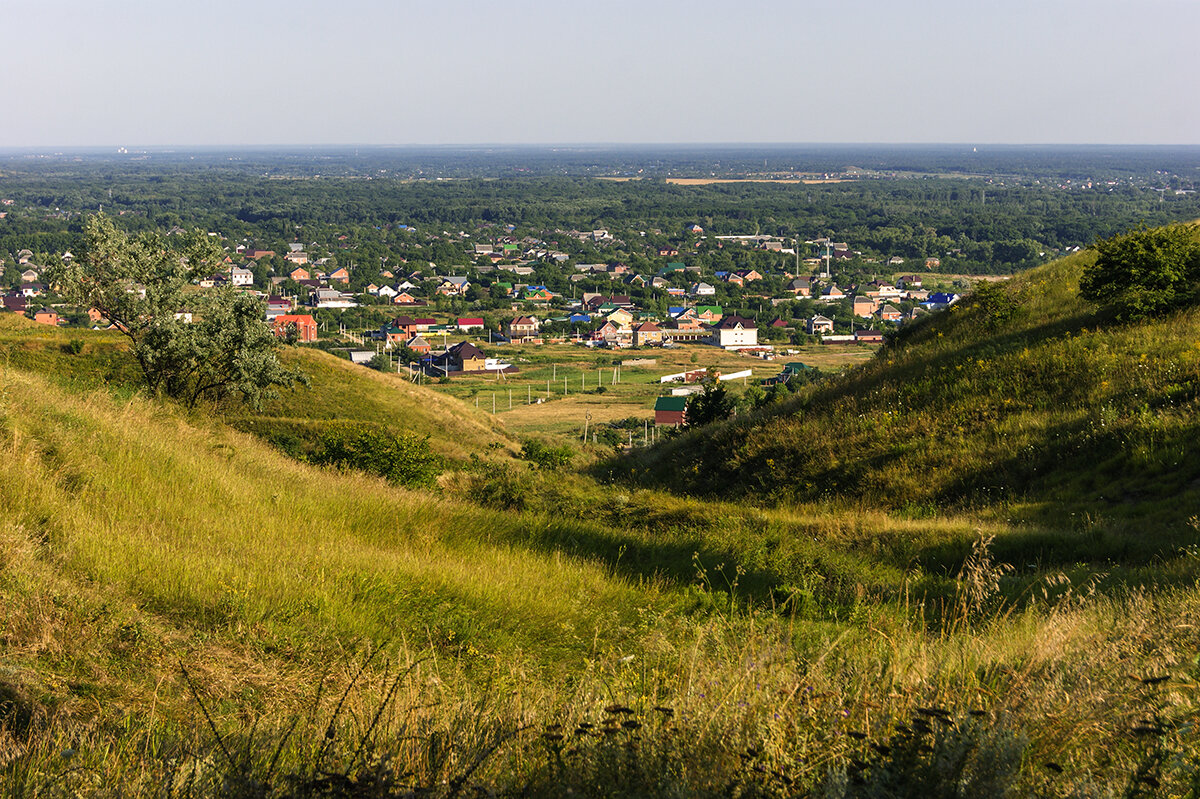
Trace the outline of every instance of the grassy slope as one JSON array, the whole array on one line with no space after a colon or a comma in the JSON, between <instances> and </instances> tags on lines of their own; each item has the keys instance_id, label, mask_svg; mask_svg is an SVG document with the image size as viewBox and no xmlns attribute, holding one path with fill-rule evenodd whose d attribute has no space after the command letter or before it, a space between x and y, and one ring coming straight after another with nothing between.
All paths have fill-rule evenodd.
<instances>
[{"instance_id":1,"label":"grassy slope","mask_svg":"<svg viewBox=\"0 0 1200 799\"><path fill-rule=\"evenodd\" d=\"M638 453L619 466L641 482L704 495L740 496L753 501L807 501L838 497L919 515L943 507L990 510L1006 518L1033 518L1082 529L1154 525L1161 540L1179 542L1200 500L1200 454L1191 443L1200 438L1200 312L1190 311L1140 325L1110 325L1095 308L1077 298L1078 275L1090 252L1031 271L1002 287L1017 309L1014 318L994 323L985 310L968 300L914 328L867 365L784 406L684 436L653 451Z\"/></svg>"},{"instance_id":2,"label":"grassy slope","mask_svg":"<svg viewBox=\"0 0 1200 799\"><path fill-rule=\"evenodd\" d=\"M1049 788L1043 760L1062 762L1075 786L1094 778L1117 787L1142 755L1126 731L1154 703L1170 700L1164 718L1194 712L1194 629L1182 622L1196 613L1194 553L1148 569L1129 568L1098 595L1088 596L1089 569L1028 571L1001 579L999 593L1023 597L1021 608L996 604L970 615L955 613L955 572L975 529L1017 537L1041 534L999 519L896 519L869 506L816 504L764 510L556 480L528 484L546 502L538 514L497 514L434 496L395 490L376 480L312 469L214 421L190 419L123 391L91 391L103 369L121 367L118 344L90 338L80 363L58 350L57 335L21 324L6 340L14 363L57 368L57 380L10 368L0 374L0 503L5 509L0 541L0 704L15 692L58 720L26 757L0 723L0 768L13 753L22 793L37 794L64 747L85 749L95 773L152 791L167 755L152 747L158 717L205 737L176 665L185 661L209 692L218 724L236 735L258 712L282 721L309 696L323 665L344 663L365 645L404 639L406 656L427 655L438 662L404 700L434 726L451 724L451 709L486 700L499 705L485 724L516 724L533 730L490 774L497 784L522 785L546 765L538 737L547 723L603 718L597 708L615 699L671 704L688 725L688 744L657 770L690 793L749 774L738 753L753 743L773 766L810 781L849 756L869 757L872 750L842 734L849 727L885 737L898 716L923 703L986 708L1031 746L1019 767L1024 788ZM889 366L880 359L831 394L859 384L886 393ZM927 330L926 354L960 357L944 340L968 335L951 327ZM713 588L781 607L788 612L744 615ZM1169 674L1178 680L1160 689L1129 688L1128 676ZM401 765L436 779L428 764L405 755ZM472 679L487 673L506 690L472 687ZM553 773L544 795L574 774Z\"/></svg>"},{"instance_id":3,"label":"grassy slope","mask_svg":"<svg viewBox=\"0 0 1200 799\"><path fill-rule=\"evenodd\" d=\"M432 449L451 460L464 460L471 454L510 445L501 428L489 416L397 376L381 374L320 351L297 347L282 350L282 358L290 365L297 366L310 376L311 386L285 391L256 414L234 405L224 418L229 424L262 437L295 452L304 452L330 426L359 423L383 425L429 435ZM51 328L12 314L0 314L0 360L10 366L47 375L59 384L81 389L104 387L128 397L142 384L136 365L128 355L125 337L111 331L88 331ZM83 350L72 356L65 346L72 340L82 341Z\"/></svg>"}]
</instances>

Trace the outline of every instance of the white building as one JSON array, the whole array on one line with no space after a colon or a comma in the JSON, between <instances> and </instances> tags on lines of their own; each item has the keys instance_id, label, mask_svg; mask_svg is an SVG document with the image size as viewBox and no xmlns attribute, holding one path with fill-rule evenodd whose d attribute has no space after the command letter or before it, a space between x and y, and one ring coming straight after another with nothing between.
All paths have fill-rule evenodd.
<instances>
[{"instance_id":1,"label":"white building","mask_svg":"<svg viewBox=\"0 0 1200 799\"><path fill-rule=\"evenodd\" d=\"M723 348L730 348L753 347L758 345L757 336L757 327L754 320L740 317L735 315L730 315L724 317L711 328L712 334L711 339L712 343Z\"/></svg>"}]
</instances>

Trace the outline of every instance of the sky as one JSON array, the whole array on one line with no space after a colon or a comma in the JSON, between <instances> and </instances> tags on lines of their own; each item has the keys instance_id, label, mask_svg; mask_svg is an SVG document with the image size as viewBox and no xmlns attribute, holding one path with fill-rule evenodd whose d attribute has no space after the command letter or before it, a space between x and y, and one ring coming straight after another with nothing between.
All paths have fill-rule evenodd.
<instances>
[{"instance_id":1,"label":"sky","mask_svg":"<svg viewBox=\"0 0 1200 799\"><path fill-rule=\"evenodd\" d=\"M501 3L454 0L36 0L0 0L7 66L0 80L0 148L377 144L736 143L1200 144L1200 46L1200 0L640 0L511 0Z\"/></svg>"}]
</instances>

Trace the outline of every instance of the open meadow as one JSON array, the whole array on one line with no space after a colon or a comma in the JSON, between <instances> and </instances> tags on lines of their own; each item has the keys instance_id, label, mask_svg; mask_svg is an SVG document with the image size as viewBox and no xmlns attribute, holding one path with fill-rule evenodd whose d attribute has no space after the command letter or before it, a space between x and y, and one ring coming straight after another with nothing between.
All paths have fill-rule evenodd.
<instances>
[{"instance_id":1,"label":"open meadow","mask_svg":"<svg viewBox=\"0 0 1200 799\"><path fill-rule=\"evenodd\" d=\"M495 409L497 419L514 435L540 434L582 436L584 425L617 422L628 419L653 420L654 400L680 384L660 383L663 376L712 367L726 375L751 370L750 377L729 382L734 392L778 374L785 363L797 361L834 373L867 361L876 348L865 346L777 345L777 358L769 361L701 344L686 344L670 348L648 347L615 351L570 344L491 346L483 345L489 355L512 363L520 371L501 375L457 375L445 383L431 383L429 387L459 399L489 414Z\"/></svg>"}]
</instances>

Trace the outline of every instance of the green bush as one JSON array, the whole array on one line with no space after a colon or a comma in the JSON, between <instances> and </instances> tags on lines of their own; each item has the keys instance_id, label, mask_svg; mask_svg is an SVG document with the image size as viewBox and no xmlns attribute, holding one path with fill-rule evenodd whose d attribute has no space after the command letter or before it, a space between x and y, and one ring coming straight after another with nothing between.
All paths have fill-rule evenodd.
<instances>
[{"instance_id":1,"label":"green bush","mask_svg":"<svg viewBox=\"0 0 1200 799\"><path fill-rule=\"evenodd\" d=\"M1118 318L1126 320L1141 319L1191 303L1196 299L1200 285L1200 245L1196 244L1193 226L1177 226L1165 228L1141 228L1097 242L1095 248L1098 253L1095 263L1084 270L1080 282L1080 293L1082 297L1113 309Z\"/></svg>"},{"instance_id":2,"label":"green bush","mask_svg":"<svg viewBox=\"0 0 1200 799\"><path fill-rule=\"evenodd\" d=\"M314 463L345 469L355 469L380 476L395 484L410 487L433 485L442 469L441 459L431 451L428 435L423 436L408 432L358 428L349 430L331 431L322 437L318 451L311 457Z\"/></svg>"},{"instance_id":3,"label":"green bush","mask_svg":"<svg viewBox=\"0 0 1200 799\"><path fill-rule=\"evenodd\" d=\"M556 471L570 464L573 454L572 448L568 445L551 446L532 438L522 445L521 458L534 464L537 468L547 471Z\"/></svg>"}]
</instances>

